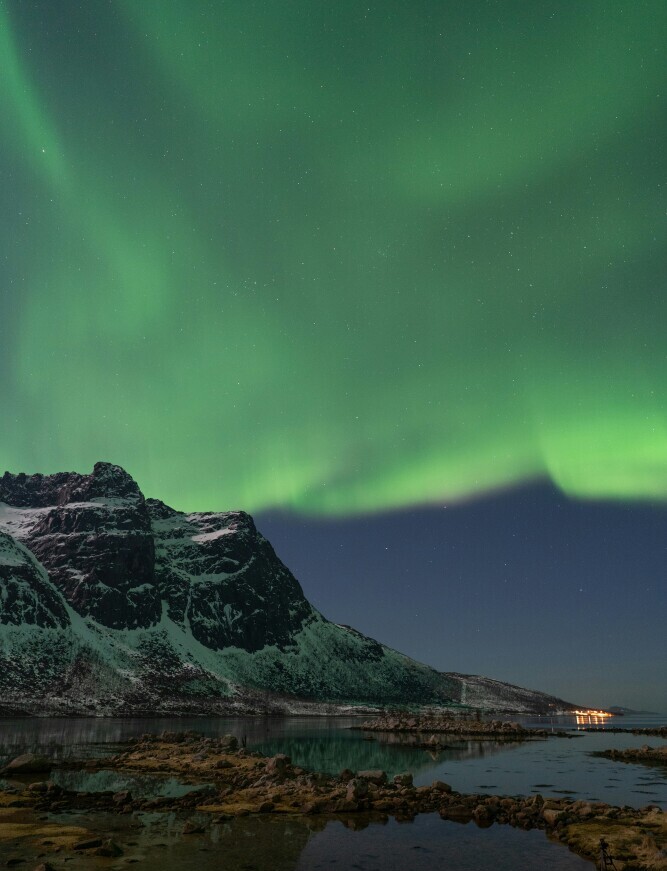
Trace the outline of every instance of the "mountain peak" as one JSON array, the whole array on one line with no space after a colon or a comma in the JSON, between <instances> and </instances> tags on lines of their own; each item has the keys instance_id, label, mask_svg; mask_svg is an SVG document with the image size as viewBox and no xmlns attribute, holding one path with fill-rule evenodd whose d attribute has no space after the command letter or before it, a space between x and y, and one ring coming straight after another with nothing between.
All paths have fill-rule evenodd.
<instances>
[{"instance_id":1,"label":"mountain peak","mask_svg":"<svg viewBox=\"0 0 667 871\"><path fill-rule=\"evenodd\" d=\"M15 507L39 508L65 505L69 503L87 501L97 498L143 498L141 491L132 477L120 466L107 462L96 462L92 473L64 472L48 475L5 472L0 481L0 501Z\"/></svg>"}]
</instances>

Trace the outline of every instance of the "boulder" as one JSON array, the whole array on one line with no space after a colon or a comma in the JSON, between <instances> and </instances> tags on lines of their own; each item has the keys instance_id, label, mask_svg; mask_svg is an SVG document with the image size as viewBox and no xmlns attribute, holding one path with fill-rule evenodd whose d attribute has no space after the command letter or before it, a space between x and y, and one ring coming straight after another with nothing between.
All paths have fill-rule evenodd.
<instances>
[{"instance_id":1,"label":"boulder","mask_svg":"<svg viewBox=\"0 0 667 871\"><path fill-rule=\"evenodd\" d=\"M73 845L73 849L76 851L85 851L94 849L98 848L102 846L102 838L93 837L78 842Z\"/></svg>"},{"instance_id":2,"label":"boulder","mask_svg":"<svg viewBox=\"0 0 667 871\"><path fill-rule=\"evenodd\" d=\"M268 774L283 774L287 768L291 763L290 757L284 754L278 754L273 757L269 758L266 763L266 770Z\"/></svg>"},{"instance_id":3,"label":"boulder","mask_svg":"<svg viewBox=\"0 0 667 871\"><path fill-rule=\"evenodd\" d=\"M387 784L387 775L385 771L379 770L367 770L363 771L359 771L356 777L380 786Z\"/></svg>"},{"instance_id":4,"label":"boulder","mask_svg":"<svg viewBox=\"0 0 667 871\"><path fill-rule=\"evenodd\" d=\"M182 832L184 835L189 834L198 834L202 833L206 830L203 825L191 820L187 820L184 825Z\"/></svg>"},{"instance_id":5,"label":"boulder","mask_svg":"<svg viewBox=\"0 0 667 871\"><path fill-rule=\"evenodd\" d=\"M397 786L402 787L411 787L413 784L413 774L408 772L395 775L393 779L393 783Z\"/></svg>"},{"instance_id":6,"label":"boulder","mask_svg":"<svg viewBox=\"0 0 667 871\"><path fill-rule=\"evenodd\" d=\"M117 844L111 839L107 839L97 848L94 851L94 855L106 857L118 857L123 855L123 851L118 844Z\"/></svg>"},{"instance_id":7,"label":"boulder","mask_svg":"<svg viewBox=\"0 0 667 871\"><path fill-rule=\"evenodd\" d=\"M541 810L541 816L548 826L554 826L563 812L561 809L555 808L550 808L546 807Z\"/></svg>"},{"instance_id":8,"label":"boulder","mask_svg":"<svg viewBox=\"0 0 667 871\"><path fill-rule=\"evenodd\" d=\"M367 797L368 795L368 781L360 778L355 778L347 784L346 800L350 802L356 802Z\"/></svg>"},{"instance_id":9,"label":"boulder","mask_svg":"<svg viewBox=\"0 0 667 871\"><path fill-rule=\"evenodd\" d=\"M9 774L40 773L50 771L54 764L50 760L32 753L27 753L17 757L8 763L3 772Z\"/></svg>"}]
</instances>

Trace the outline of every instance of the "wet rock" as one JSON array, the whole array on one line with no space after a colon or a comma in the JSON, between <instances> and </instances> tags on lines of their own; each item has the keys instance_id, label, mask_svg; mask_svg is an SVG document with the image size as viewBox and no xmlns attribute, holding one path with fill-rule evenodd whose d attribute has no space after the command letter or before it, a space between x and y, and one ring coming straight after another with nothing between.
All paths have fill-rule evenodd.
<instances>
[{"instance_id":1,"label":"wet rock","mask_svg":"<svg viewBox=\"0 0 667 871\"><path fill-rule=\"evenodd\" d=\"M355 778L347 784L346 797L347 801L355 803L367 797L368 795L368 781L360 778Z\"/></svg>"},{"instance_id":2,"label":"wet rock","mask_svg":"<svg viewBox=\"0 0 667 871\"><path fill-rule=\"evenodd\" d=\"M284 754L277 754L266 761L266 772L269 774L283 774L291 763L290 757Z\"/></svg>"},{"instance_id":3,"label":"wet rock","mask_svg":"<svg viewBox=\"0 0 667 871\"><path fill-rule=\"evenodd\" d=\"M102 839L98 837L93 837L95 838L90 838L80 841L73 845L73 849L76 851L85 851L94 849L98 848L102 846Z\"/></svg>"},{"instance_id":4,"label":"wet rock","mask_svg":"<svg viewBox=\"0 0 667 871\"><path fill-rule=\"evenodd\" d=\"M221 748L230 751L237 751L239 743L237 738L234 735L228 734L223 736L219 740L219 744Z\"/></svg>"},{"instance_id":5,"label":"wet rock","mask_svg":"<svg viewBox=\"0 0 667 871\"><path fill-rule=\"evenodd\" d=\"M96 849L94 851L94 855L108 857L118 857L124 854L122 848L111 839L107 839Z\"/></svg>"},{"instance_id":6,"label":"wet rock","mask_svg":"<svg viewBox=\"0 0 667 871\"><path fill-rule=\"evenodd\" d=\"M411 787L413 784L413 775L409 772L395 775L393 779L393 783L397 786L402 787Z\"/></svg>"},{"instance_id":7,"label":"wet rock","mask_svg":"<svg viewBox=\"0 0 667 871\"><path fill-rule=\"evenodd\" d=\"M472 811L467 805L460 803L450 805L445 808L441 808L440 812L440 816L445 819L460 822L468 822L472 817Z\"/></svg>"},{"instance_id":8,"label":"wet rock","mask_svg":"<svg viewBox=\"0 0 667 871\"><path fill-rule=\"evenodd\" d=\"M488 806L480 804L473 811L472 815L475 822L480 828L485 828L491 826L494 820L494 816L491 810Z\"/></svg>"},{"instance_id":9,"label":"wet rock","mask_svg":"<svg viewBox=\"0 0 667 871\"><path fill-rule=\"evenodd\" d=\"M4 773L13 775L20 774L48 772L54 766L50 760L32 753L27 753L21 755L10 761L4 769Z\"/></svg>"},{"instance_id":10,"label":"wet rock","mask_svg":"<svg viewBox=\"0 0 667 871\"><path fill-rule=\"evenodd\" d=\"M200 823L196 822L192 820L187 820L184 825L182 832L183 835L195 834L199 834L205 832L205 827Z\"/></svg>"},{"instance_id":11,"label":"wet rock","mask_svg":"<svg viewBox=\"0 0 667 871\"><path fill-rule=\"evenodd\" d=\"M123 790L114 794L112 799L115 805L120 805L132 802L132 793L128 790Z\"/></svg>"},{"instance_id":12,"label":"wet rock","mask_svg":"<svg viewBox=\"0 0 667 871\"><path fill-rule=\"evenodd\" d=\"M437 780L432 782L431 787L432 790L437 792L444 793L452 793L452 787L448 784L439 780Z\"/></svg>"},{"instance_id":13,"label":"wet rock","mask_svg":"<svg viewBox=\"0 0 667 871\"><path fill-rule=\"evenodd\" d=\"M357 775L357 779L361 779L377 785L385 785L387 782L387 775L385 771L379 770L367 770L363 771L359 771Z\"/></svg>"},{"instance_id":14,"label":"wet rock","mask_svg":"<svg viewBox=\"0 0 667 871\"><path fill-rule=\"evenodd\" d=\"M345 768L340 772L339 776L339 780L346 783L355 777L355 772L347 768ZM297 769L294 770L297 771Z\"/></svg>"},{"instance_id":15,"label":"wet rock","mask_svg":"<svg viewBox=\"0 0 667 871\"><path fill-rule=\"evenodd\" d=\"M274 810L275 806L273 802L268 800L261 803L259 807L259 813L269 813Z\"/></svg>"},{"instance_id":16,"label":"wet rock","mask_svg":"<svg viewBox=\"0 0 667 871\"><path fill-rule=\"evenodd\" d=\"M558 820L562 815L563 811L558 808L552 808L546 807L541 810L541 817L549 827L555 825Z\"/></svg>"}]
</instances>

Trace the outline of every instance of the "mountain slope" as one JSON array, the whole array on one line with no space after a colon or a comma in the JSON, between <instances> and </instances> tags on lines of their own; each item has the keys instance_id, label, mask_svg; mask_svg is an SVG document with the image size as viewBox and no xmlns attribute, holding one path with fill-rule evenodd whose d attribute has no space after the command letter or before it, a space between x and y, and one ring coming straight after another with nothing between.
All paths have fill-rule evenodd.
<instances>
[{"instance_id":1,"label":"mountain slope","mask_svg":"<svg viewBox=\"0 0 667 871\"><path fill-rule=\"evenodd\" d=\"M562 700L475 676L440 673L346 627L330 623L309 604L296 580L244 512L182 514L156 500L146 500L133 479L120 467L98 462L90 475L63 473L48 476L5 473L0 482L0 707L7 713L227 713L257 710L321 710L323 705L466 705L504 711L552 711L574 707Z\"/></svg>"}]
</instances>

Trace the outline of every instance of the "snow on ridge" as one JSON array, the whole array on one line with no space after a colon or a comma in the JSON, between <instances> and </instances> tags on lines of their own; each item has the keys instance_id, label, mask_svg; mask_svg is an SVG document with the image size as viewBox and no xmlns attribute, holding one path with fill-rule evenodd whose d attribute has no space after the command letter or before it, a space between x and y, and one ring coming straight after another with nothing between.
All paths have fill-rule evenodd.
<instances>
[{"instance_id":1,"label":"snow on ridge","mask_svg":"<svg viewBox=\"0 0 667 871\"><path fill-rule=\"evenodd\" d=\"M201 533L191 537L192 541L199 542L206 542L214 540L226 535L234 534L236 530L228 527L209 532Z\"/></svg>"},{"instance_id":2,"label":"snow on ridge","mask_svg":"<svg viewBox=\"0 0 667 871\"><path fill-rule=\"evenodd\" d=\"M28 535L41 516L52 510L52 507L34 508L23 508L11 506L4 502L0 502L0 530L18 538Z\"/></svg>"}]
</instances>

